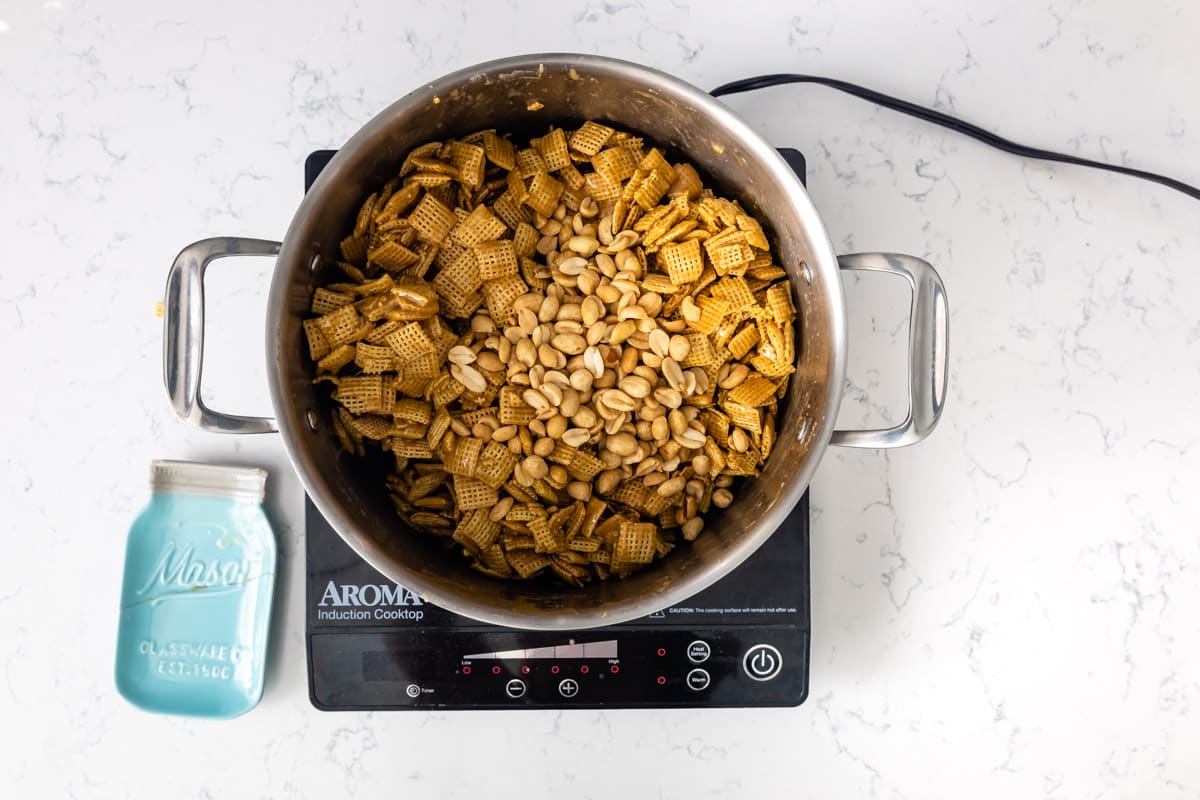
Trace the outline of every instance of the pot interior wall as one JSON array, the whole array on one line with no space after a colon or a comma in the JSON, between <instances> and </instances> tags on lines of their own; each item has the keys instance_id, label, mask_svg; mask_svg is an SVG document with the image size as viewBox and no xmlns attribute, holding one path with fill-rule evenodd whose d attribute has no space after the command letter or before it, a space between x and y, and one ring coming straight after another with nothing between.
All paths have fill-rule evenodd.
<instances>
[{"instance_id":1,"label":"pot interior wall","mask_svg":"<svg viewBox=\"0 0 1200 800\"><path fill-rule=\"evenodd\" d=\"M304 202L287 236L275 281L286 297L286 312L268 325L279 375L277 405L293 460L320 504L337 506L343 520L331 520L347 540L388 576L417 589L429 599L459 611L497 621L547 627L571 627L573 616L609 608L612 623L656 609L655 601L687 585L694 592L741 561L770 533L759 521L785 515L809 479L828 438L830 381L840 381L835 309L841 301L835 266L822 230L815 236L796 211L797 182L767 162L777 156L759 140L732 133L673 84L648 88L609 60L552 56L528 69L496 69L457 76L457 86L422 89L404 98L359 132L327 167ZM416 145L488 128L539 135L549 127L590 118L636 132L666 149L670 161L689 160L725 196L736 197L767 226L778 262L790 273L800 314L797 327L798 369L779 417L778 441L760 479L742 482L733 507L711 516L704 535L629 579L564 590L542 582L502 582L471 571L449 540L412 531L395 515L381 480L389 459L367 463L338 452L328 421L331 405L326 384L314 387L300 323L306 316L314 282L313 255L320 254L315 278L324 279L353 220L362 200L395 175L406 153ZM304 420L311 409L320 422L314 433Z\"/></svg>"}]
</instances>

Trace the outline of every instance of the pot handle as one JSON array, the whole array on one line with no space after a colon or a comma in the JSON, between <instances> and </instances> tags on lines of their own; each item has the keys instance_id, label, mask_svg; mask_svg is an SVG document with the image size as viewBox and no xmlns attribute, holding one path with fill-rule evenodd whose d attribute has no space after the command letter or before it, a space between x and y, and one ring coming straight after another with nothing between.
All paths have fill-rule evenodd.
<instances>
[{"instance_id":1,"label":"pot handle","mask_svg":"<svg viewBox=\"0 0 1200 800\"><path fill-rule=\"evenodd\" d=\"M948 369L948 309L945 288L939 275L929 263L909 255L885 253L862 253L839 256L840 269L885 272L899 275L907 281L912 291L909 344L909 409L906 419L896 427L873 430L838 430L833 432L831 444L867 448L894 448L913 444L927 437L936 426L943 410L946 393Z\"/></svg>"},{"instance_id":2,"label":"pot handle","mask_svg":"<svg viewBox=\"0 0 1200 800\"><path fill-rule=\"evenodd\" d=\"M164 307L164 380L172 406L179 417L202 430L224 433L274 433L279 429L274 418L230 415L211 410L204 405L200 396L204 333L204 271L213 260L230 256L274 256L279 254L280 242L236 237L216 237L198 241L185 247L175 259L168 277Z\"/></svg>"}]
</instances>

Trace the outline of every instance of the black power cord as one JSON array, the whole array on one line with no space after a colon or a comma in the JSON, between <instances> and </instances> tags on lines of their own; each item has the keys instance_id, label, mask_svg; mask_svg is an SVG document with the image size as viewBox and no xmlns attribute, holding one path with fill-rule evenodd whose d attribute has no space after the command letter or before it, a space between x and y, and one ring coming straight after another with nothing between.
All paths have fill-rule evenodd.
<instances>
[{"instance_id":1,"label":"black power cord","mask_svg":"<svg viewBox=\"0 0 1200 800\"><path fill-rule=\"evenodd\" d=\"M819 76L783 73L748 78L724 84L711 91L713 97L756 90L785 84L802 83L818 84L844 92L884 107L946 128L1013 155L1104 170L1157 183L1180 192L1194 199L1200 200L1200 189L1170 177L1146 171L1096 161L1019 144L999 136L987 130L944 113L841 80Z\"/></svg>"}]
</instances>

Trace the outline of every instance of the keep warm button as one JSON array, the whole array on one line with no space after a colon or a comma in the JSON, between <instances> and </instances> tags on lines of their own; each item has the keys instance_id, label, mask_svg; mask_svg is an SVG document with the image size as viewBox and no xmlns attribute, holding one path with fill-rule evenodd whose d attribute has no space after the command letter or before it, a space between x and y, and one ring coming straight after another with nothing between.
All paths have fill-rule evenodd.
<instances>
[{"instance_id":1,"label":"keep warm button","mask_svg":"<svg viewBox=\"0 0 1200 800\"><path fill-rule=\"evenodd\" d=\"M708 688L711 681L710 675L705 669L697 668L692 670L687 674L686 679L688 687L694 691L702 691Z\"/></svg>"},{"instance_id":2,"label":"keep warm button","mask_svg":"<svg viewBox=\"0 0 1200 800\"><path fill-rule=\"evenodd\" d=\"M755 644L745 654L743 660L743 668L748 677L757 681L769 681L778 675L782 667L782 656L776 648L768 644Z\"/></svg>"}]
</instances>

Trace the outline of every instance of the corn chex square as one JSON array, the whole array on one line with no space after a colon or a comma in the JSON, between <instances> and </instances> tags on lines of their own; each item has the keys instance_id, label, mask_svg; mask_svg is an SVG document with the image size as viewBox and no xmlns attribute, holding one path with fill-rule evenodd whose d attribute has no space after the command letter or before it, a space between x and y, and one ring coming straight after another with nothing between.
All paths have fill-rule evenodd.
<instances>
[{"instance_id":1,"label":"corn chex square","mask_svg":"<svg viewBox=\"0 0 1200 800\"><path fill-rule=\"evenodd\" d=\"M348 344L343 344L334 348L326 355L319 360L317 365L320 372L336 372L346 365L353 361L355 354L355 346Z\"/></svg>"},{"instance_id":2,"label":"corn chex square","mask_svg":"<svg viewBox=\"0 0 1200 800\"><path fill-rule=\"evenodd\" d=\"M494 322L499 325L505 324L512 313L513 305L516 299L528 291L528 286L517 276L508 276L492 280L486 281L483 290L485 299L491 316Z\"/></svg>"},{"instance_id":3,"label":"corn chex square","mask_svg":"<svg viewBox=\"0 0 1200 800\"><path fill-rule=\"evenodd\" d=\"M797 314L792 301L791 287L784 281L770 286L766 292L766 306L775 321L780 324L793 320Z\"/></svg>"},{"instance_id":4,"label":"corn chex square","mask_svg":"<svg viewBox=\"0 0 1200 800\"><path fill-rule=\"evenodd\" d=\"M492 206L495 213L508 227L514 229L523 222L529 222L533 213L523 205L524 200L515 198L509 190L496 199Z\"/></svg>"},{"instance_id":5,"label":"corn chex square","mask_svg":"<svg viewBox=\"0 0 1200 800\"><path fill-rule=\"evenodd\" d=\"M693 240L676 244L670 244L663 247L656 256L658 265L667 272L673 285L681 285L696 280L701 276L703 269L703 259L699 242Z\"/></svg>"},{"instance_id":6,"label":"corn chex square","mask_svg":"<svg viewBox=\"0 0 1200 800\"><path fill-rule=\"evenodd\" d=\"M485 132L482 137L482 142L486 157L489 161L505 170L512 170L515 166L515 148L511 141L492 132Z\"/></svg>"},{"instance_id":7,"label":"corn chex square","mask_svg":"<svg viewBox=\"0 0 1200 800\"><path fill-rule=\"evenodd\" d=\"M389 240L384 242L370 252L367 259L388 272L398 272L418 262L419 255L407 247L393 240Z\"/></svg>"},{"instance_id":8,"label":"corn chex square","mask_svg":"<svg viewBox=\"0 0 1200 800\"><path fill-rule=\"evenodd\" d=\"M418 322L410 322L399 330L387 336L386 341L388 345L403 361L407 362L424 353L431 353L435 351L435 345Z\"/></svg>"},{"instance_id":9,"label":"corn chex square","mask_svg":"<svg viewBox=\"0 0 1200 800\"><path fill-rule=\"evenodd\" d=\"M501 530L499 525L491 521L485 508L477 508L467 512L459 522L453 536L454 540L466 546L473 546L481 550L490 547L497 539Z\"/></svg>"},{"instance_id":10,"label":"corn chex square","mask_svg":"<svg viewBox=\"0 0 1200 800\"><path fill-rule=\"evenodd\" d=\"M728 301L730 305L729 310L734 311L757 305L752 292L744 279L740 277L728 277L722 279L713 285L712 294Z\"/></svg>"},{"instance_id":11,"label":"corn chex square","mask_svg":"<svg viewBox=\"0 0 1200 800\"><path fill-rule=\"evenodd\" d=\"M536 250L536 246L541 236L539 232L526 222L521 222L515 230L513 238L513 250L518 258L532 258Z\"/></svg>"},{"instance_id":12,"label":"corn chex square","mask_svg":"<svg viewBox=\"0 0 1200 800\"><path fill-rule=\"evenodd\" d=\"M450 233L451 240L460 246L467 247L499 238L507 231L507 226L486 205L480 204L463 219Z\"/></svg>"},{"instance_id":13,"label":"corn chex square","mask_svg":"<svg viewBox=\"0 0 1200 800\"><path fill-rule=\"evenodd\" d=\"M310 357L313 361L318 361L330 352L331 348L321 331L317 319L309 319L302 322L308 344Z\"/></svg>"},{"instance_id":14,"label":"corn chex square","mask_svg":"<svg viewBox=\"0 0 1200 800\"><path fill-rule=\"evenodd\" d=\"M593 156L591 162L594 170L612 182L620 183L633 175L638 166L638 160L631 150L621 147L611 147Z\"/></svg>"},{"instance_id":15,"label":"corn chex square","mask_svg":"<svg viewBox=\"0 0 1200 800\"><path fill-rule=\"evenodd\" d=\"M578 450L567 467L568 472L574 479L591 482L605 467L604 462L593 455L583 450Z\"/></svg>"},{"instance_id":16,"label":"corn chex square","mask_svg":"<svg viewBox=\"0 0 1200 800\"><path fill-rule=\"evenodd\" d=\"M545 172L541 172L534 175L529 185L529 196L525 199L526 204L545 217L553 216L564 190L565 185Z\"/></svg>"},{"instance_id":17,"label":"corn chex square","mask_svg":"<svg viewBox=\"0 0 1200 800\"><path fill-rule=\"evenodd\" d=\"M761 416L758 409L741 405L733 401L724 403L722 407L733 424L753 433L761 433Z\"/></svg>"},{"instance_id":18,"label":"corn chex square","mask_svg":"<svg viewBox=\"0 0 1200 800\"><path fill-rule=\"evenodd\" d=\"M430 401L437 407L443 407L454 401L465 392L465 386L454 378L447 372L443 372L431 381L426 390Z\"/></svg>"},{"instance_id":19,"label":"corn chex square","mask_svg":"<svg viewBox=\"0 0 1200 800\"><path fill-rule=\"evenodd\" d=\"M393 370L395 366L395 353L390 347L374 345L363 342L359 342L356 346L355 362L365 374L377 374Z\"/></svg>"},{"instance_id":20,"label":"corn chex square","mask_svg":"<svg viewBox=\"0 0 1200 800\"><path fill-rule=\"evenodd\" d=\"M551 527L549 521L543 517L536 517L529 520L527 524L534 538L536 553L556 553L565 549L565 538Z\"/></svg>"},{"instance_id":21,"label":"corn chex square","mask_svg":"<svg viewBox=\"0 0 1200 800\"><path fill-rule=\"evenodd\" d=\"M484 148L478 145L454 140L450 145L449 161L458 171L460 178L466 185L477 189L483 186L484 178L485 152Z\"/></svg>"},{"instance_id":22,"label":"corn chex square","mask_svg":"<svg viewBox=\"0 0 1200 800\"><path fill-rule=\"evenodd\" d=\"M588 194L596 201L600 203L616 200L620 197L622 188L620 182L613 180L600 172L592 172L587 174L585 184Z\"/></svg>"},{"instance_id":23,"label":"corn chex square","mask_svg":"<svg viewBox=\"0 0 1200 800\"><path fill-rule=\"evenodd\" d=\"M502 425L525 425L534 419L536 415L535 409L524 402L520 387L513 385L507 385L500 388L499 399L500 410L499 419Z\"/></svg>"},{"instance_id":24,"label":"corn chex square","mask_svg":"<svg viewBox=\"0 0 1200 800\"><path fill-rule=\"evenodd\" d=\"M499 501L498 494L495 488L474 477L455 474L453 483L455 499L458 509L464 511L485 508L489 509Z\"/></svg>"},{"instance_id":25,"label":"corn chex square","mask_svg":"<svg viewBox=\"0 0 1200 800\"><path fill-rule=\"evenodd\" d=\"M758 344L760 336L757 326L752 325L746 325L735 335L730 339L727 346L731 354L737 359L744 359L754 346Z\"/></svg>"},{"instance_id":26,"label":"corn chex square","mask_svg":"<svg viewBox=\"0 0 1200 800\"><path fill-rule=\"evenodd\" d=\"M430 446L425 442L417 440L410 440L397 437L392 439L391 449L394 455L406 458L417 459L428 459L432 458L433 452Z\"/></svg>"},{"instance_id":27,"label":"corn chex square","mask_svg":"<svg viewBox=\"0 0 1200 800\"><path fill-rule=\"evenodd\" d=\"M571 164L565 132L560 128L556 128L538 140L536 147L541 156L547 171L555 172Z\"/></svg>"},{"instance_id":28,"label":"corn chex square","mask_svg":"<svg viewBox=\"0 0 1200 800\"><path fill-rule=\"evenodd\" d=\"M516 464L516 456L503 444L496 442L488 442L480 453L477 463L474 477L495 489L506 483Z\"/></svg>"},{"instance_id":29,"label":"corn chex square","mask_svg":"<svg viewBox=\"0 0 1200 800\"><path fill-rule=\"evenodd\" d=\"M692 328L704 334L710 334L715 332L730 309L729 301L719 298L708 296L702 296L695 301L701 312L700 318L695 322L691 323Z\"/></svg>"},{"instance_id":30,"label":"corn chex square","mask_svg":"<svg viewBox=\"0 0 1200 800\"><path fill-rule=\"evenodd\" d=\"M431 194L427 193L409 215L409 223L421 239L432 244L439 244L443 242L458 221L453 212Z\"/></svg>"},{"instance_id":31,"label":"corn chex square","mask_svg":"<svg viewBox=\"0 0 1200 800\"><path fill-rule=\"evenodd\" d=\"M661 172L651 172L641 181L636 190L633 197L634 202L643 209L647 211L655 207L670 187L670 182Z\"/></svg>"},{"instance_id":32,"label":"corn chex square","mask_svg":"<svg viewBox=\"0 0 1200 800\"><path fill-rule=\"evenodd\" d=\"M483 281L491 281L502 278L518 275L518 263L513 241L509 240L497 240L475 244L473 248L475 265L479 276Z\"/></svg>"},{"instance_id":33,"label":"corn chex square","mask_svg":"<svg viewBox=\"0 0 1200 800\"><path fill-rule=\"evenodd\" d=\"M593 156L599 153L615 132L613 128L591 121L586 121L580 128L573 132L569 140L570 149L574 150L584 155Z\"/></svg>"},{"instance_id":34,"label":"corn chex square","mask_svg":"<svg viewBox=\"0 0 1200 800\"><path fill-rule=\"evenodd\" d=\"M348 376L340 379L335 393L336 399L345 409L353 414L376 413L381 412L383 386L382 377L377 374L367 376Z\"/></svg>"},{"instance_id":35,"label":"corn chex square","mask_svg":"<svg viewBox=\"0 0 1200 800\"><path fill-rule=\"evenodd\" d=\"M687 357L680 363L683 367L688 368L696 366L707 366L717 360L717 354L708 336L702 333L688 334L687 339L691 347Z\"/></svg>"},{"instance_id":36,"label":"corn chex square","mask_svg":"<svg viewBox=\"0 0 1200 800\"><path fill-rule=\"evenodd\" d=\"M354 340L358 332L361 322L357 311L351 304L339 308L318 318L317 323L320 330L331 347L336 347Z\"/></svg>"},{"instance_id":37,"label":"corn chex square","mask_svg":"<svg viewBox=\"0 0 1200 800\"><path fill-rule=\"evenodd\" d=\"M551 560L544 555L528 551L510 551L506 553L509 563L522 579L528 579L543 569L551 565Z\"/></svg>"},{"instance_id":38,"label":"corn chex square","mask_svg":"<svg viewBox=\"0 0 1200 800\"><path fill-rule=\"evenodd\" d=\"M638 164L637 168L648 173L658 173L665 179L668 185L675 180L676 174L675 170L669 163L657 148L652 148L645 155Z\"/></svg>"},{"instance_id":39,"label":"corn chex square","mask_svg":"<svg viewBox=\"0 0 1200 800\"><path fill-rule=\"evenodd\" d=\"M367 237L356 234L345 238L340 242L339 247L341 253L344 259L352 264L361 265L364 263L367 256Z\"/></svg>"},{"instance_id":40,"label":"corn chex square","mask_svg":"<svg viewBox=\"0 0 1200 800\"><path fill-rule=\"evenodd\" d=\"M777 385L768 379L757 374L753 374L729 392L727 396L730 401L746 407L755 407L766 405L774 396Z\"/></svg>"},{"instance_id":41,"label":"corn chex square","mask_svg":"<svg viewBox=\"0 0 1200 800\"><path fill-rule=\"evenodd\" d=\"M648 563L654 558L657 533L657 527L652 523L623 522L620 526L620 531L613 555L615 561L634 564L643 564Z\"/></svg>"},{"instance_id":42,"label":"corn chex square","mask_svg":"<svg viewBox=\"0 0 1200 800\"><path fill-rule=\"evenodd\" d=\"M544 174L548 172L547 167L539 152L532 148L517 150L515 172L523 179L528 179L539 174Z\"/></svg>"},{"instance_id":43,"label":"corn chex square","mask_svg":"<svg viewBox=\"0 0 1200 800\"><path fill-rule=\"evenodd\" d=\"M352 304L355 300L354 295L331 291L324 288L317 288L314 292L309 310L314 314L323 315L328 314L344 306Z\"/></svg>"}]
</instances>

